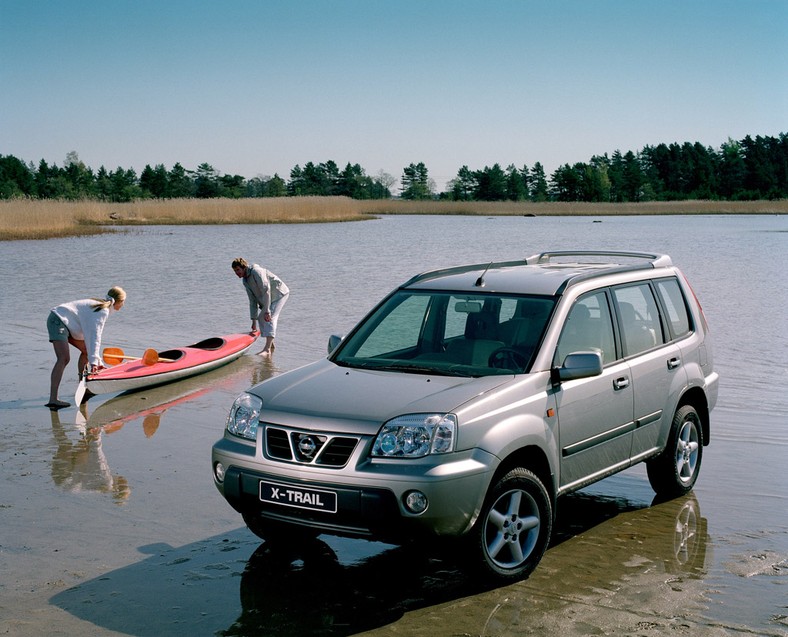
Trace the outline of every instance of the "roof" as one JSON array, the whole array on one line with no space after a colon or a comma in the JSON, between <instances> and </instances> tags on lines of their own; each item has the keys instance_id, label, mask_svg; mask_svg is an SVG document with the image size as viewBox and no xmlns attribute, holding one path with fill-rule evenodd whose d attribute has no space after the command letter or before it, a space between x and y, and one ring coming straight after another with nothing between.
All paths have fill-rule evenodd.
<instances>
[{"instance_id":1,"label":"roof","mask_svg":"<svg viewBox=\"0 0 788 637\"><path fill-rule=\"evenodd\" d=\"M461 291L471 293L482 291L486 292L545 295L560 295L568 286L581 281L612 273L651 269L673 265L670 256L649 253L588 251L573 252L563 251L542 253L517 261L495 262L460 266L422 273L401 286L410 289Z\"/></svg>"}]
</instances>

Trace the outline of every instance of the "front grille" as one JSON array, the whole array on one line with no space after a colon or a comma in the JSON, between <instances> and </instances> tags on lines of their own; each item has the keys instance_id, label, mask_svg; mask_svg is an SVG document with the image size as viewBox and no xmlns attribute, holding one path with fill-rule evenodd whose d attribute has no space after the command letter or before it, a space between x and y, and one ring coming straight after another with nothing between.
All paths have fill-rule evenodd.
<instances>
[{"instance_id":1,"label":"front grille","mask_svg":"<svg viewBox=\"0 0 788 637\"><path fill-rule=\"evenodd\" d=\"M288 460L292 460L292 456L289 445L287 435L284 431L268 427L266 430L266 451L270 457Z\"/></svg>"},{"instance_id":2,"label":"front grille","mask_svg":"<svg viewBox=\"0 0 788 637\"><path fill-rule=\"evenodd\" d=\"M346 465L360 438L286 429L270 425L265 425L265 455L272 459L296 463L340 468Z\"/></svg>"},{"instance_id":3,"label":"front grille","mask_svg":"<svg viewBox=\"0 0 788 637\"><path fill-rule=\"evenodd\" d=\"M319 464L331 466L344 466L355 448L358 440L354 438L338 437L332 439L321 454Z\"/></svg>"}]
</instances>

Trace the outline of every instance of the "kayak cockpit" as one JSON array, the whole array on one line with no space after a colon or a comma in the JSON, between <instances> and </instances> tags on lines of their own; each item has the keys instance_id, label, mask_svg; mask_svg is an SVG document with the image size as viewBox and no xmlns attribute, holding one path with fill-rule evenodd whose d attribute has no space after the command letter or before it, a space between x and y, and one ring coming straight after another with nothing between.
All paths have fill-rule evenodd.
<instances>
[{"instance_id":1,"label":"kayak cockpit","mask_svg":"<svg viewBox=\"0 0 788 637\"><path fill-rule=\"evenodd\" d=\"M185 356L185 352L180 349L173 349L171 350L157 351L160 361L166 359L166 362L172 362L177 361L181 359Z\"/></svg>"},{"instance_id":2,"label":"kayak cockpit","mask_svg":"<svg viewBox=\"0 0 788 637\"><path fill-rule=\"evenodd\" d=\"M189 346L188 347L197 349L210 350L217 350L221 348L226 344L226 340L220 337L212 337Z\"/></svg>"}]
</instances>

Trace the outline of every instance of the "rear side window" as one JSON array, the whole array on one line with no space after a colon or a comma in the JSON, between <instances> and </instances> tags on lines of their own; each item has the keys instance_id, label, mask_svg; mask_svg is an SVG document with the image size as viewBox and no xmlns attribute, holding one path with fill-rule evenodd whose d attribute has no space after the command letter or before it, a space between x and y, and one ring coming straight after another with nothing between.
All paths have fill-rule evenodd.
<instances>
[{"instance_id":1,"label":"rear side window","mask_svg":"<svg viewBox=\"0 0 788 637\"><path fill-rule=\"evenodd\" d=\"M648 284L630 286L614 288L613 293L618 310L621 331L626 355L631 356L652 348L664 342L658 307L651 288Z\"/></svg>"},{"instance_id":2,"label":"rear side window","mask_svg":"<svg viewBox=\"0 0 788 637\"><path fill-rule=\"evenodd\" d=\"M659 294L661 298L666 311L672 334L674 338L679 338L686 335L692 331L688 312L684 296L677 280L675 279L663 279L655 282Z\"/></svg>"}]
</instances>

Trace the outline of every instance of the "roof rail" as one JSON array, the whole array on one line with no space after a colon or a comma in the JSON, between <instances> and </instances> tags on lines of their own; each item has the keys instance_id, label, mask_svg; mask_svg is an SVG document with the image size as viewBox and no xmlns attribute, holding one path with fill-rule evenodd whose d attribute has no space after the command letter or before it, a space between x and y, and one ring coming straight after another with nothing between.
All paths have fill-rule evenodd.
<instances>
[{"instance_id":1,"label":"roof rail","mask_svg":"<svg viewBox=\"0 0 788 637\"><path fill-rule=\"evenodd\" d=\"M489 262L477 264L470 264L450 267L423 272L414 276L399 287L406 287L417 282L445 276L449 275L473 272L480 270L485 271L492 267L503 267L520 265L524 265L524 260L513 260L515 261Z\"/></svg>"},{"instance_id":2,"label":"roof rail","mask_svg":"<svg viewBox=\"0 0 788 637\"><path fill-rule=\"evenodd\" d=\"M550 263L552 258L557 257L593 256L594 257L620 257L646 260L652 268L663 267L667 267L672 265L672 261L669 255L652 253L619 251L602 251L586 250L584 251L557 251L543 252L532 256L526 257L525 262L530 265Z\"/></svg>"}]
</instances>

